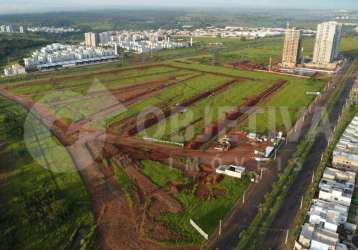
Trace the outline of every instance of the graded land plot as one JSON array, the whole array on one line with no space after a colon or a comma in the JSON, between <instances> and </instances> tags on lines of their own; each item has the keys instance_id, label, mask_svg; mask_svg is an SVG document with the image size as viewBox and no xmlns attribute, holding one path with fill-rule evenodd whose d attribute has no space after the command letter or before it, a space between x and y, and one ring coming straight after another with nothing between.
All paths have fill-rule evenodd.
<instances>
[{"instance_id":1,"label":"graded land plot","mask_svg":"<svg viewBox=\"0 0 358 250\"><path fill-rule=\"evenodd\" d=\"M83 87L63 90L55 89L46 93L46 95L37 95L34 99L53 106L59 106L72 103L79 102L84 99L92 99L96 97L107 96L109 95L116 98L120 101L125 101L126 98L137 95L138 93L147 91L156 87L161 86L165 87L170 81L178 81L196 75L188 70L177 71L169 73L157 74L149 77L143 76L137 76L123 80L119 79L118 81L109 84L96 81Z\"/></svg>"},{"instance_id":2,"label":"graded land plot","mask_svg":"<svg viewBox=\"0 0 358 250\"><path fill-rule=\"evenodd\" d=\"M148 66L148 68L136 68L122 69L101 73L99 72L86 75L61 77L31 81L23 84L17 84L12 87L15 93L26 95L40 95L52 90L61 90L65 89L80 92L86 91L93 83L100 83L109 88L121 85L136 83L143 81L147 81L157 79L162 73L170 76L172 72L174 75L177 70L173 68L162 66Z\"/></svg>"},{"instance_id":3,"label":"graded land plot","mask_svg":"<svg viewBox=\"0 0 358 250\"><path fill-rule=\"evenodd\" d=\"M210 89L218 86L225 83L227 81L233 79L225 76L220 76L213 74L207 73L192 79L182 82L172 87L166 88L156 95L140 102L130 105L126 107L126 111L118 115L112 117L108 117L106 124L110 126L115 123L120 123L124 120L137 114L151 107L156 107L163 110L176 105L183 101L188 99Z\"/></svg>"},{"instance_id":4,"label":"graded land plot","mask_svg":"<svg viewBox=\"0 0 358 250\"><path fill-rule=\"evenodd\" d=\"M314 100L315 96L309 95L305 92L316 92L322 90L326 84L326 80L319 80L293 77L284 75L280 75L263 72L249 71L244 71L236 69L232 69L221 67L196 64L186 64L178 62L174 62L174 65L182 65L182 67L195 69L197 70L214 71L237 77L239 76L244 77L249 77L254 79L271 80L283 80L287 81L284 87L277 91L270 99L258 105L264 110L270 108L276 109L276 112L273 117L268 118L268 112L259 113L251 116L246 123L242 124L239 129L242 129L251 132L265 133L269 131L269 126L279 129L283 129L287 132L286 130L293 126L298 118L301 109L307 108L312 101ZM286 124L287 120L285 116L289 116L290 125Z\"/></svg>"},{"instance_id":5,"label":"graded land plot","mask_svg":"<svg viewBox=\"0 0 358 250\"><path fill-rule=\"evenodd\" d=\"M58 141L41 123L29 116L27 112L20 106L0 96L0 104L1 108L0 121L5 125L0 127L0 201L0 211L1 229L0 240L4 249L14 248L19 249L69 249L73 247L81 247L81 249L95 249L94 245L96 236L95 223L94 217L91 211L91 202L80 177L67 151ZM25 136L22 135L24 126L24 122L27 117L27 130L25 127ZM33 125L36 130L30 130ZM46 233L46 240L42 237Z\"/></svg>"},{"instance_id":6,"label":"graded land plot","mask_svg":"<svg viewBox=\"0 0 358 250\"><path fill-rule=\"evenodd\" d=\"M207 126L216 121L223 119L226 112L230 112L236 109L249 97L254 96L272 86L273 82L268 80L254 81L247 80L241 82L239 81L222 92L204 99L188 107L185 113L178 113L152 127L151 127L139 134L141 136L146 136L153 137L157 139L172 141L180 143L184 143L191 140Z\"/></svg>"},{"instance_id":7,"label":"graded land plot","mask_svg":"<svg viewBox=\"0 0 358 250\"><path fill-rule=\"evenodd\" d=\"M64 92L64 97L61 92L54 92L48 95L40 101L49 105L51 110L55 113L58 114L65 112L66 117L76 122L89 116L103 120L102 118L106 116L105 112L108 108L108 115L111 116L117 115L125 110L127 105L139 103L144 100L157 95L169 88L174 87L182 81L195 77L195 74L187 71L178 71L178 74L173 74L168 78L162 78L159 74L156 78L155 81L142 84L128 85L115 89L109 89L102 85L93 85L89 91L84 94L76 92ZM97 114L100 112L104 113L101 115Z\"/></svg>"},{"instance_id":8,"label":"graded land plot","mask_svg":"<svg viewBox=\"0 0 358 250\"><path fill-rule=\"evenodd\" d=\"M249 177L247 176L240 180L235 178L223 177L218 183L208 184L203 184L199 182L195 182L190 178L185 176L178 170L157 162L147 160L142 162L143 167L142 172L154 183L161 187L169 189L170 185L174 183L178 188L178 192L172 194L179 202L182 206L183 210L176 214L164 214L155 219L159 222L164 222L169 228L174 230L181 235L182 242L168 242L174 244L197 243L202 243L203 239L194 228L190 225L189 220L193 219L206 233L211 234L219 224L219 221L225 217L234 205L242 196L249 184Z\"/></svg>"},{"instance_id":9,"label":"graded land plot","mask_svg":"<svg viewBox=\"0 0 358 250\"><path fill-rule=\"evenodd\" d=\"M289 81L287 85L280 90L269 100L259 106L262 109L257 113L252 114L245 123L240 126L241 129L250 132L254 131L260 134L264 134L273 131L281 130L287 132L295 123L299 117L300 113L304 111L310 104L314 100L316 96L307 94L306 92L319 92L325 87L325 81L309 79L303 81L298 79Z\"/></svg>"}]
</instances>

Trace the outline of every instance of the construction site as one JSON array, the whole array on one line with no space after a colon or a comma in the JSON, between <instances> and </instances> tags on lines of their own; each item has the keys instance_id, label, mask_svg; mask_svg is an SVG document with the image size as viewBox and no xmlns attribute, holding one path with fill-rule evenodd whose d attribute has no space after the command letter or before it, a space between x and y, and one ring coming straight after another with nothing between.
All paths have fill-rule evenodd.
<instances>
[{"instance_id":1,"label":"construction site","mask_svg":"<svg viewBox=\"0 0 358 250\"><path fill-rule=\"evenodd\" d=\"M119 245L131 249L197 249L206 241L188 221L192 218L209 236L219 225L219 221L225 218L233 205L240 199L251 182L258 182L263 169L269 171L269 162L274 159L282 144L286 142L286 136L300 118L300 109L306 109L317 97L306 93L323 91L326 82L315 79L297 78L258 72L202 65L179 61L107 70L81 71L61 76L49 77L45 74L36 79L5 85L0 90L0 94L24 106L56 136L72 156L93 203L101 244L106 249L112 249ZM239 179L216 170L227 165L239 166L244 174ZM284 102L292 124L287 125L283 113L275 112L273 122L268 122L270 109L280 106ZM188 203L195 207L188 210Z\"/></svg>"}]
</instances>

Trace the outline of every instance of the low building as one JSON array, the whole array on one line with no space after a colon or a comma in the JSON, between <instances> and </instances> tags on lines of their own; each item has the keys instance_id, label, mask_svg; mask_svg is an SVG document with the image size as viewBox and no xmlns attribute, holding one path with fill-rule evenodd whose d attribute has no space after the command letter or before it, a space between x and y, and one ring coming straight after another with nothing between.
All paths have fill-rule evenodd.
<instances>
[{"instance_id":1,"label":"low building","mask_svg":"<svg viewBox=\"0 0 358 250\"><path fill-rule=\"evenodd\" d=\"M232 177L241 179L246 170L244 167L232 165L221 165L216 169L216 173L226 175Z\"/></svg>"},{"instance_id":2,"label":"low building","mask_svg":"<svg viewBox=\"0 0 358 250\"><path fill-rule=\"evenodd\" d=\"M322 178L320 183L319 186L320 191L319 192L319 199L321 199L327 201L332 201L345 206L350 206L354 189L354 184L337 181L325 178Z\"/></svg>"},{"instance_id":3,"label":"low building","mask_svg":"<svg viewBox=\"0 0 358 250\"><path fill-rule=\"evenodd\" d=\"M358 172L358 114L346 129L336 146L333 155L332 163L335 168L343 169Z\"/></svg>"},{"instance_id":4,"label":"low building","mask_svg":"<svg viewBox=\"0 0 358 250\"><path fill-rule=\"evenodd\" d=\"M114 49L108 48L89 47L73 45L65 45L56 43L54 44L48 45L33 53L31 57L27 58L24 58L24 62L26 69L31 70L44 70L60 68L67 67L72 67L85 64L98 63L114 59L118 57L118 53Z\"/></svg>"},{"instance_id":5,"label":"low building","mask_svg":"<svg viewBox=\"0 0 358 250\"><path fill-rule=\"evenodd\" d=\"M4 74L6 77L13 76L21 74L26 74L26 71L24 67L18 64L15 64L9 67L6 67L4 70Z\"/></svg>"},{"instance_id":6,"label":"low building","mask_svg":"<svg viewBox=\"0 0 358 250\"><path fill-rule=\"evenodd\" d=\"M329 230L333 232L337 232L339 227L344 225L348 218L349 207L339 204L335 202L329 202L317 199L313 201L313 202L309 212L309 223L313 225L322 225L323 228Z\"/></svg>"},{"instance_id":7,"label":"low building","mask_svg":"<svg viewBox=\"0 0 358 250\"><path fill-rule=\"evenodd\" d=\"M340 243L338 234L329 230L322 228L322 225L313 225L309 223L305 223L303 227L299 239L295 243L294 249L299 250L313 249L314 250L346 250L347 246Z\"/></svg>"}]
</instances>

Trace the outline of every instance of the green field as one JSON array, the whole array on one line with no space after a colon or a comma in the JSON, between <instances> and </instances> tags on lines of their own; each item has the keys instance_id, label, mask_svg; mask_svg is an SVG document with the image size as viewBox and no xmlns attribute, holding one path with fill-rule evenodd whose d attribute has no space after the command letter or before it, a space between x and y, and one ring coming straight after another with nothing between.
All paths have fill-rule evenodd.
<instances>
[{"instance_id":1,"label":"green field","mask_svg":"<svg viewBox=\"0 0 358 250\"><path fill-rule=\"evenodd\" d=\"M215 96L211 96L189 107L185 113L178 113L139 134L141 136L149 136L154 138L182 143L189 141L206 126L220 119L223 119L226 112L232 111L243 103L247 97L254 96L271 86L273 82L271 81L264 80L260 81L247 81L237 82L224 91ZM192 123L196 120L195 124Z\"/></svg>"},{"instance_id":2,"label":"green field","mask_svg":"<svg viewBox=\"0 0 358 250\"><path fill-rule=\"evenodd\" d=\"M2 125L0 131L0 202L0 239L3 249L69 249L73 247L82 247L82 249L96 249L95 239L96 235L94 217L91 211L91 203L86 191L70 157L67 152L53 136L36 120L30 117L27 123L37 128L35 134L26 130L26 144L22 135L24 122L27 112L19 106L3 98L0 98L1 111L0 118ZM41 144L35 143L37 137Z\"/></svg>"},{"instance_id":3,"label":"green field","mask_svg":"<svg viewBox=\"0 0 358 250\"><path fill-rule=\"evenodd\" d=\"M275 128L279 129L284 128L288 129L293 126L299 115L299 111L305 108L313 101L314 97L306 94L307 91L321 91L325 85L325 81L321 80L307 79L294 77L283 75L279 75L262 72L258 72L244 71L215 66L196 64L187 64L175 62L174 65L181 65L186 68L205 70L209 72L218 72L237 77L250 77L256 79L256 82L270 82L281 79L287 80L286 85L276 93L266 102L260 104L259 106L263 109L262 113L252 115L247 123L242 126L242 129L248 131L255 131L259 133L266 133ZM257 95L259 88L256 91L250 88L247 96ZM267 110L274 109L275 113ZM152 128L154 132L156 129ZM288 121L291 124L287 124Z\"/></svg>"},{"instance_id":4,"label":"green field","mask_svg":"<svg viewBox=\"0 0 358 250\"><path fill-rule=\"evenodd\" d=\"M101 90L109 91L122 86L153 81L164 81L174 77L181 82L173 86L162 89L153 96L141 100L105 115L92 122L91 126L98 128L104 128L119 124L126 119L143 113L151 107L155 107L164 110L192 97L235 78L240 77L250 78L252 80L239 81L221 93L206 98L188 107L187 112L176 114L143 132L139 136L150 136L158 139L169 140L182 143L190 140L209 124L222 118L225 112L230 111L244 102L247 97L256 96L276 81L282 79L287 81L287 85L276 93L269 101L259 105L265 110L273 107L278 109L274 117L266 112L250 118L250 122L242 126L243 130L255 131L265 133L274 128L280 129L284 127L288 129L294 124L298 117L300 109L307 107L314 98L306 95L306 91L320 91L324 86L324 81L304 79L283 75L279 75L263 72L245 71L217 66L207 65L195 62L168 61L166 66L159 65L148 68L137 68L133 67L116 72L105 72L83 77L79 74L67 79L50 79L48 83L39 84L32 86L14 86L13 90L18 94L31 95L34 100L49 104L70 98L74 100L69 104L50 106L52 112L68 121L78 121L96 113L106 108L106 102L121 103L113 96L98 96L87 98L88 93ZM271 38L269 43L277 43L278 38ZM286 108L287 112L282 113L280 108ZM187 78L197 76L191 80ZM118 132L122 131L119 126ZM214 75L220 73L224 75Z\"/></svg>"},{"instance_id":5,"label":"green field","mask_svg":"<svg viewBox=\"0 0 358 250\"><path fill-rule=\"evenodd\" d=\"M261 134L267 133L270 131L276 131L281 130L287 132L295 123L299 117L300 113L306 110L310 103L314 100L315 96L306 95L306 91L312 91L314 92L321 91L325 85L325 82L317 80L306 80L304 81L291 81L280 91L264 104L260 105L261 111L250 116L247 122L242 125L242 129L248 131L255 131Z\"/></svg>"},{"instance_id":6,"label":"green field","mask_svg":"<svg viewBox=\"0 0 358 250\"><path fill-rule=\"evenodd\" d=\"M78 77L74 76L69 79L62 80L58 80L55 78L49 79L48 83L44 83L33 86L23 86L14 88L15 92L19 94L32 94L36 93L38 95L45 93L48 91L61 89L66 87L74 91L81 93L85 93L90 86L96 83L100 83L104 86L109 89L122 85L154 80L158 80L158 75L163 76L174 76L179 73L175 69L168 67L162 67L158 66L153 68L143 69L139 69L135 68L124 71L112 72L101 74L95 74L88 77Z\"/></svg>"},{"instance_id":7,"label":"green field","mask_svg":"<svg viewBox=\"0 0 358 250\"><path fill-rule=\"evenodd\" d=\"M211 88L218 86L226 81L231 79L229 77L217 76L209 74L206 74L193 79L188 80L180 83L172 87L167 88L163 90L158 94L154 96L132 105L128 106L126 111L120 114L109 119L106 123L109 127L113 123L122 121L124 119L139 113L147 108L155 106L160 108L159 105L164 105L167 107L174 106L179 103L187 99L203 92Z\"/></svg>"}]
</instances>

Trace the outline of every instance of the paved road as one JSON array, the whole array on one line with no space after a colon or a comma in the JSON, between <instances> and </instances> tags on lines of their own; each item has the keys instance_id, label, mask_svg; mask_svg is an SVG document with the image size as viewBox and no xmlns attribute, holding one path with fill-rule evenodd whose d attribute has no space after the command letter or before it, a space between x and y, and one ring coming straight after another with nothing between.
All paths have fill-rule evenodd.
<instances>
[{"instance_id":1,"label":"paved road","mask_svg":"<svg viewBox=\"0 0 358 250\"><path fill-rule=\"evenodd\" d=\"M290 195L286 197L284 202L277 215L271 224L272 231L269 231L266 236L263 245L258 249L287 249L285 246L286 230L290 228L300 207L302 197L311 181L314 169L319 165L321 156L328 144L326 134L330 135L332 133L332 129L336 124L353 84L358 73L358 67L350 76L347 84L341 94L338 100L335 104L324 125L316 139L310 152L303 166L302 170L297 177L289 192Z\"/></svg>"},{"instance_id":2,"label":"paved road","mask_svg":"<svg viewBox=\"0 0 358 250\"><path fill-rule=\"evenodd\" d=\"M296 150L298 140L294 140L283 147L280 151L277 157L277 160L273 162L265 173L261 182L253 186L248 190L245 201L246 204L238 203L232 211L229 217L226 219L222 229L222 234L219 238L217 235L211 239L208 244L208 248L211 249L230 250L238 245L240 232L248 228L251 222L255 217L258 211L258 206L263 200L266 193L271 190L272 185L275 181L277 177L277 172L282 169L282 166L286 166L289 159L291 159L293 154ZM300 139L306 135L312 123L316 118L317 112L315 113L313 108L313 111L307 115L305 120L298 124L301 129L297 130L297 132L292 134L291 138L296 138ZM329 96L333 93L335 87L331 87L322 97L315 107L320 107L324 105ZM297 200L297 197L292 199ZM291 198L295 196L290 195ZM339 79L340 75L336 78ZM315 144L315 147L319 146ZM281 215L281 212L277 213Z\"/></svg>"}]
</instances>

